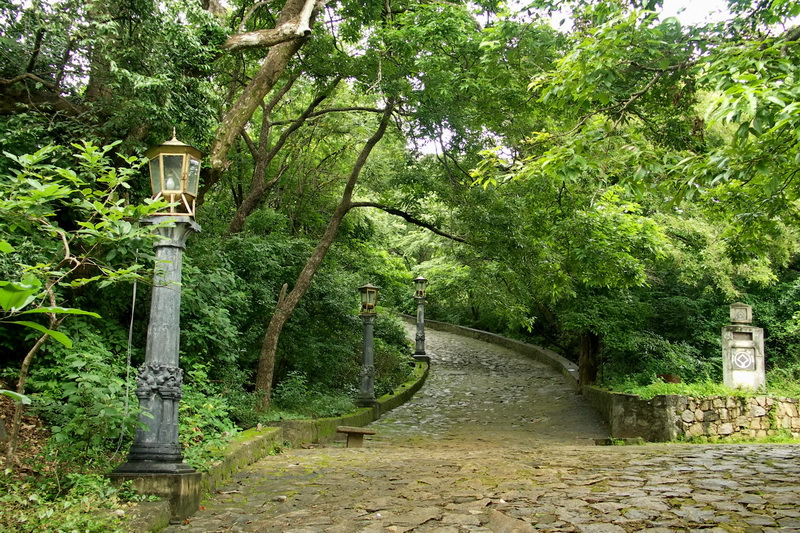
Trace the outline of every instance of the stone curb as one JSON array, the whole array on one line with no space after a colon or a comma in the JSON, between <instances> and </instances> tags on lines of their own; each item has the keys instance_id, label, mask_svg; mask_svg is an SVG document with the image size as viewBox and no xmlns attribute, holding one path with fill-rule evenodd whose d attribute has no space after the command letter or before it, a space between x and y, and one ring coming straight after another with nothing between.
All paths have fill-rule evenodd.
<instances>
[{"instance_id":1,"label":"stone curb","mask_svg":"<svg viewBox=\"0 0 800 533\"><path fill-rule=\"evenodd\" d=\"M223 482L235 473L269 454L276 446L288 441L294 446L304 442L327 442L336 434L336 427L340 425L364 426L379 418L383 414L405 403L420 389L428 377L429 365L424 362L416 362L412 379L398 386L393 393L385 395L377 399L376 408L362 408L355 412L338 417L324 418L309 420L295 420L281 421L278 427L255 428L243 431L227 446L224 458L202 475L201 487L204 495L211 493ZM126 531L137 532L157 532L168 526L171 514L169 501L139 503L130 512L132 519L126 526Z\"/></svg>"}]
</instances>

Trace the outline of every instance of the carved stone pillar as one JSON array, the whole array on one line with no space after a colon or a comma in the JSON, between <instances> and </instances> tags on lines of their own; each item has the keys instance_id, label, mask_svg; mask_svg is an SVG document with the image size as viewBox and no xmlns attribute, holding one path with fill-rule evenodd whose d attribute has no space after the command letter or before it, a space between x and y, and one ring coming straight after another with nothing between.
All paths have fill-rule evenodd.
<instances>
[{"instance_id":1,"label":"carved stone pillar","mask_svg":"<svg viewBox=\"0 0 800 533\"><path fill-rule=\"evenodd\" d=\"M361 385L357 404L363 407L375 405L374 383L375 377L373 328L376 315L373 313L362 313L361 315L363 322L363 348L361 372Z\"/></svg>"},{"instance_id":2,"label":"carved stone pillar","mask_svg":"<svg viewBox=\"0 0 800 533\"><path fill-rule=\"evenodd\" d=\"M723 375L723 382L725 386L733 388L740 387L754 389L763 389L766 385L764 342L764 335L763 328L752 327L752 309L749 305L737 302L730 306L730 316L732 325L722 327Z\"/></svg>"},{"instance_id":3,"label":"carved stone pillar","mask_svg":"<svg viewBox=\"0 0 800 533\"><path fill-rule=\"evenodd\" d=\"M425 346L424 308L425 302L425 297L415 297L417 305L415 348L414 356L422 356L426 355Z\"/></svg>"},{"instance_id":4,"label":"carved stone pillar","mask_svg":"<svg viewBox=\"0 0 800 533\"><path fill-rule=\"evenodd\" d=\"M169 223L153 228L160 238L155 245L155 267L145 359L145 363L139 368L136 392L142 411L139 417L139 425L127 461L113 471L118 474L139 473L187 473L195 471L184 462L178 438L178 409L181 396L183 375L179 366L180 314L182 256L189 235L200 231L200 226L189 217L177 216L169 219ZM147 221L154 224L163 224L165 217L154 217Z\"/></svg>"}]
</instances>

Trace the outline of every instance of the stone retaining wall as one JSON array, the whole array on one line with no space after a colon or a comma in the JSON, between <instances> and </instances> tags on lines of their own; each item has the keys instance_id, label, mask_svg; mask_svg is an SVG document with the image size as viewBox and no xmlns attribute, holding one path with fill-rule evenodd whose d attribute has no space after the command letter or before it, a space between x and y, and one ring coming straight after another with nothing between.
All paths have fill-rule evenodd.
<instances>
[{"instance_id":1,"label":"stone retaining wall","mask_svg":"<svg viewBox=\"0 0 800 533\"><path fill-rule=\"evenodd\" d=\"M739 436L744 437L765 437L774 435L779 432L790 431L794 437L800 436L800 414L798 410L798 399L784 398L774 398L761 396L748 398L728 397L720 397L696 399L690 397L686 399L686 408L679 413L678 427L687 438L702 436L713 437Z\"/></svg>"},{"instance_id":2,"label":"stone retaining wall","mask_svg":"<svg viewBox=\"0 0 800 533\"><path fill-rule=\"evenodd\" d=\"M687 404L686 398L679 396L657 396L650 400L642 400L639 396L626 394L614 393L590 386L584 386L581 391L588 403L599 412L609 428L611 436L618 439L640 438L652 442L664 442L677 439L681 434L677 423L680 415L684 411Z\"/></svg>"},{"instance_id":3,"label":"stone retaining wall","mask_svg":"<svg viewBox=\"0 0 800 533\"><path fill-rule=\"evenodd\" d=\"M720 397L698 398L676 395L660 395L646 401L638 396L611 392L589 386L583 388L583 393L589 402L603 417L609 425L613 438L642 438L648 441L663 442L684 438L689 439L699 437L717 438L725 437L761 438L788 431L795 437L800 436L800 417L799 400L790 398L774 398L763 396L746 398L738 397Z\"/></svg>"}]
</instances>

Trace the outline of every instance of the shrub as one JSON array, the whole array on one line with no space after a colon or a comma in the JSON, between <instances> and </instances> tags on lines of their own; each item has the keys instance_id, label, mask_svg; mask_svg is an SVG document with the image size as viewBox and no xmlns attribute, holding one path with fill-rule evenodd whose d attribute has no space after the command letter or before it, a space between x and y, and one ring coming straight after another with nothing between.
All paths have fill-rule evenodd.
<instances>
[{"instance_id":1,"label":"shrub","mask_svg":"<svg viewBox=\"0 0 800 533\"><path fill-rule=\"evenodd\" d=\"M86 474L70 473L61 480L53 477L19 479L8 476L0 477L0 530L21 533L36 533L44 531L79 531L83 533L120 532L125 531L123 520L125 503L121 497L119 489L114 487L106 477L100 474ZM111 510L124 511L115 513Z\"/></svg>"},{"instance_id":2,"label":"shrub","mask_svg":"<svg viewBox=\"0 0 800 533\"><path fill-rule=\"evenodd\" d=\"M179 428L179 439L183 448L184 457L187 463L197 470L205 470L220 458L225 447L232 437L238 430L231 417L232 408L223 392L218 386L209 380L207 366L196 362L187 372L180 405Z\"/></svg>"},{"instance_id":3,"label":"shrub","mask_svg":"<svg viewBox=\"0 0 800 533\"><path fill-rule=\"evenodd\" d=\"M56 343L51 343L47 356L59 363L40 367L32 377L29 383L34 403L34 411L49 423L54 447L58 448L62 457L69 455L101 457L105 453L120 447L122 443L132 437L138 414L138 402L134 395L133 373L125 382L124 359L108 348L110 338L103 338L99 333L83 326L77 321L69 325L74 344L72 350Z\"/></svg>"}]
</instances>

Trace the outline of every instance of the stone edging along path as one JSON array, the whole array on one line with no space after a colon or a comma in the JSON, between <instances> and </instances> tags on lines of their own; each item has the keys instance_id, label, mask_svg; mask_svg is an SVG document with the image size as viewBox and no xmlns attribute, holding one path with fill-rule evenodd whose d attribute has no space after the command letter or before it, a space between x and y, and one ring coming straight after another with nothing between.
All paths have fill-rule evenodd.
<instances>
[{"instance_id":1,"label":"stone edging along path","mask_svg":"<svg viewBox=\"0 0 800 533\"><path fill-rule=\"evenodd\" d=\"M338 417L300 420L287 420L278 422L277 427L252 428L239 433L227 447L222 460L203 474L201 484L203 494L211 493L222 483L238 471L268 455L276 449L288 444L295 446L308 442L325 442L333 439L336 434L336 427L341 425L364 426L376 420L383 414L407 402L422 386L428 377L429 365L425 362L417 362L411 379L397 387L393 392L378 398L375 408L361 408L352 413ZM131 519L126 528L131 531L159 531L169 524L171 517L170 503L166 500L155 502L140 503L130 513Z\"/></svg>"}]
</instances>

